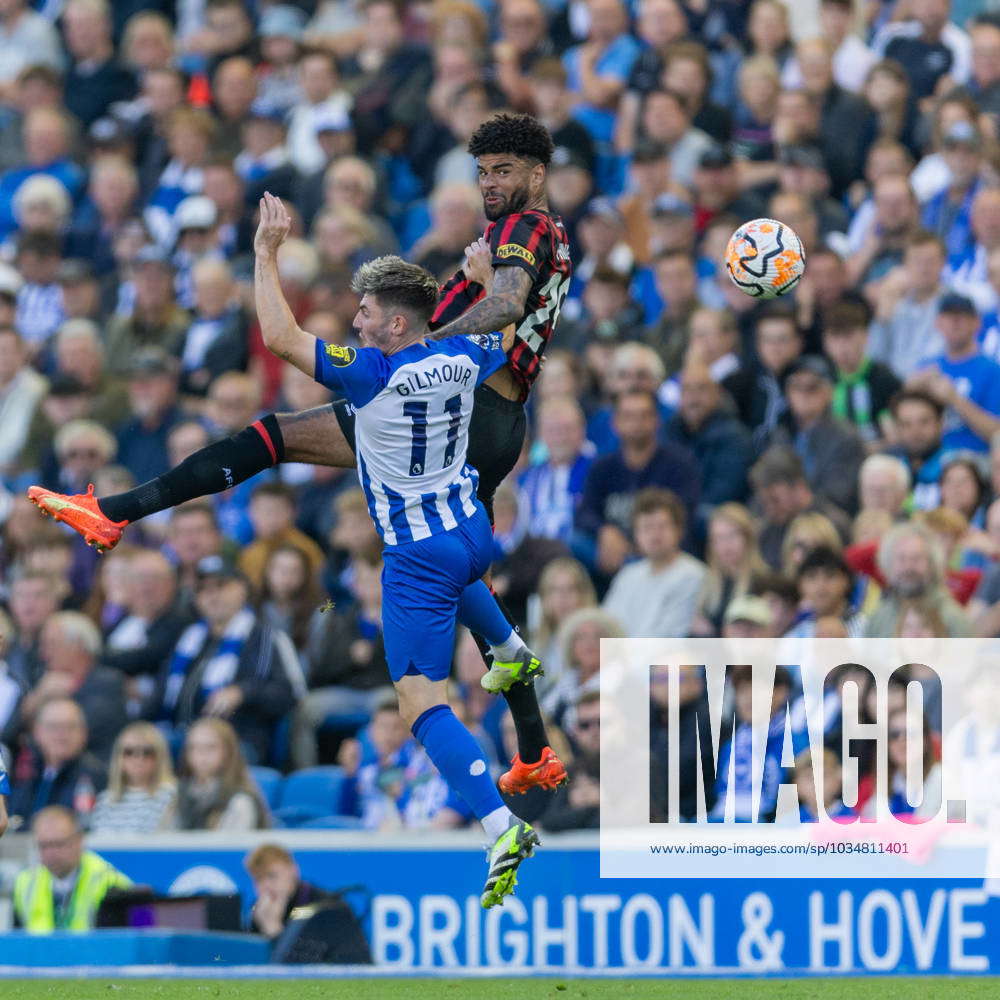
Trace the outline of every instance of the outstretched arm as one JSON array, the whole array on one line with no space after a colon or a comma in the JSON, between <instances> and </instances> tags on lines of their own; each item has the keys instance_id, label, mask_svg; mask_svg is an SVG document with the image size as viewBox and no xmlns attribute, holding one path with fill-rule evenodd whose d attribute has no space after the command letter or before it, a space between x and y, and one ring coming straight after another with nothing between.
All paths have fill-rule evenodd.
<instances>
[{"instance_id":1,"label":"outstretched arm","mask_svg":"<svg viewBox=\"0 0 1000 1000\"><path fill-rule=\"evenodd\" d=\"M504 329L507 325L515 323L523 316L532 281L531 277L523 268L515 266L504 266L495 272L491 288L487 290L486 296L457 318L430 335L435 340L452 336L490 333Z\"/></svg>"},{"instance_id":2,"label":"outstretched arm","mask_svg":"<svg viewBox=\"0 0 1000 1000\"><path fill-rule=\"evenodd\" d=\"M265 345L271 353L289 362L311 377L315 375L316 338L299 327L281 289L277 261L278 249L289 233L291 220L279 199L266 192L260 203L260 220L254 242L255 258L255 303Z\"/></svg>"},{"instance_id":3,"label":"outstretched arm","mask_svg":"<svg viewBox=\"0 0 1000 1000\"><path fill-rule=\"evenodd\" d=\"M492 252L489 243L481 237L476 241L466 248L463 269L467 278L484 286L487 296L491 294L497 272L493 267ZM514 345L515 337L515 325L512 321L502 331L502 346L504 351L509 353ZM433 335L437 339L439 334Z\"/></svg>"}]
</instances>

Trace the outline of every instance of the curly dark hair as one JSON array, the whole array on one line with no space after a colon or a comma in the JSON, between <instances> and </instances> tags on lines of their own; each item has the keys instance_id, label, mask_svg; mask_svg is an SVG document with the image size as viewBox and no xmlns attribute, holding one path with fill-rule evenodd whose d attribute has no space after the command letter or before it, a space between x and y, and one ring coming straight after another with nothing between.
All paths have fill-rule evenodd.
<instances>
[{"instance_id":1,"label":"curly dark hair","mask_svg":"<svg viewBox=\"0 0 1000 1000\"><path fill-rule=\"evenodd\" d=\"M513 114L502 112L494 115L478 127L469 140L468 152L475 157L491 154L508 153L523 159L533 160L548 166L554 149L552 137L544 125L535 118L527 114Z\"/></svg>"}]
</instances>

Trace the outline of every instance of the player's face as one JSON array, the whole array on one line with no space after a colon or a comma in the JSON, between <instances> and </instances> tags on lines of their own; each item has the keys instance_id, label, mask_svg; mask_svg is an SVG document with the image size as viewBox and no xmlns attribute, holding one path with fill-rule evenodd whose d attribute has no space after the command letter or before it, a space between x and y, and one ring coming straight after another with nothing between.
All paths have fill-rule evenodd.
<instances>
[{"instance_id":1,"label":"player's face","mask_svg":"<svg viewBox=\"0 0 1000 1000\"><path fill-rule=\"evenodd\" d=\"M505 215L520 211L543 189L545 169L541 164L534 164L509 154L484 154L478 158L477 163L480 190L483 197L484 213L488 220L494 221Z\"/></svg>"},{"instance_id":2,"label":"player's face","mask_svg":"<svg viewBox=\"0 0 1000 1000\"><path fill-rule=\"evenodd\" d=\"M398 316L389 314L372 295L366 293L361 300L353 324L363 345L383 349L390 346Z\"/></svg>"}]
</instances>

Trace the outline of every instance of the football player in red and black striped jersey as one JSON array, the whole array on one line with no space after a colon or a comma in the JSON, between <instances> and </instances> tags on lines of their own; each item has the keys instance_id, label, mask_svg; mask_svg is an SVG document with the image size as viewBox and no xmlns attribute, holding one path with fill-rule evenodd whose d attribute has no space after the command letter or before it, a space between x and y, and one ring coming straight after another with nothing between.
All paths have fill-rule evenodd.
<instances>
[{"instance_id":1,"label":"football player in red and black striped jersey","mask_svg":"<svg viewBox=\"0 0 1000 1000\"><path fill-rule=\"evenodd\" d=\"M517 338L507 364L478 389L470 426L468 461L479 470L479 496L492 515L492 495L520 457L526 425L523 403L534 380L570 282L571 271L566 234L559 219L548 211L545 191L547 167L554 147L547 129L530 116L499 114L485 122L472 136L468 150L477 158L492 264L471 277L461 270L441 289L441 302L434 316L437 337L492 333L514 322ZM221 492L283 461L342 467L355 466L353 412L345 401L290 414L269 414L237 434L201 449L166 474L119 495L97 498L92 493L69 497L33 486L28 494L42 509L70 525L103 552L113 548L129 523L194 498ZM548 746L532 683L513 676L498 678L499 668L518 664L494 664L487 676L490 690L503 690L518 728L519 754L500 782L504 792L522 792L536 786L552 788L566 779L564 767ZM255 281L258 305L286 324L295 323L278 284L275 252L257 236ZM466 260L477 259L471 248Z\"/></svg>"}]
</instances>

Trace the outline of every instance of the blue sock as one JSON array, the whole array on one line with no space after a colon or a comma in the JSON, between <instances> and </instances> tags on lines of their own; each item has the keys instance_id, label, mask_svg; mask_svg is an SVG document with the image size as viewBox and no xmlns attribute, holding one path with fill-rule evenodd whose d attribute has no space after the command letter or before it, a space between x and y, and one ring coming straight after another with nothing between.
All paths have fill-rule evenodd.
<instances>
[{"instance_id":1,"label":"blue sock","mask_svg":"<svg viewBox=\"0 0 1000 1000\"><path fill-rule=\"evenodd\" d=\"M463 798L477 818L481 820L498 808L503 808L503 803L489 773L485 754L471 733L458 719L449 705L441 704L424 711L412 726L413 734L426 750L432 762L453 790Z\"/></svg>"},{"instance_id":2,"label":"blue sock","mask_svg":"<svg viewBox=\"0 0 1000 1000\"><path fill-rule=\"evenodd\" d=\"M464 589L459 600L458 619L460 623L484 638L492 646L500 646L509 638L513 630L511 625L504 616L489 589L482 581L478 580Z\"/></svg>"}]
</instances>

